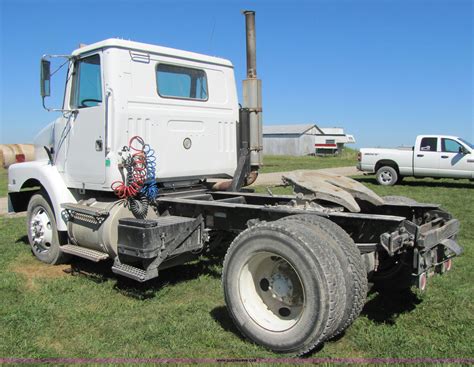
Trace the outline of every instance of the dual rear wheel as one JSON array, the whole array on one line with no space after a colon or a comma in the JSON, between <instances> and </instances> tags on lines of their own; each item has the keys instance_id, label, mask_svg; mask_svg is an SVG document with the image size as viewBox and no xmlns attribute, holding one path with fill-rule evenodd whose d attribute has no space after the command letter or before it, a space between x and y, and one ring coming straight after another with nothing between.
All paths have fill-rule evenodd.
<instances>
[{"instance_id":1,"label":"dual rear wheel","mask_svg":"<svg viewBox=\"0 0 474 367\"><path fill-rule=\"evenodd\" d=\"M244 231L233 241L225 257L223 273L223 285L226 304L236 325L244 335L253 341L277 352L301 355L310 351L318 345L344 331L358 316L364 303L367 290L367 279L361 256L351 238L338 226L327 219L311 215L296 215L275 222L259 224Z\"/></svg>"}]
</instances>

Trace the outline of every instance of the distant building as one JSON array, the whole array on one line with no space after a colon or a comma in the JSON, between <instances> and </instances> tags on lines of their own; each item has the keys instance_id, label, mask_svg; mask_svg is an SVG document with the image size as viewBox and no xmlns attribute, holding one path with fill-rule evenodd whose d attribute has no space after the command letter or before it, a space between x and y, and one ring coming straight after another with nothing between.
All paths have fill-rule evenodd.
<instances>
[{"instance_id":1,"label":"distant building","mask_svg":"<svg viewBox=\"0 0 474 367\"><path fill-rule=\"evenodd\" d=\"M290 125L263 125L263 138L264 154L275 155L287 155L298 156L318 154L336 154L342 151L345 143L354 143L356 139L351 135L345 135L343 128L320 128L315 124L294 124Z\"/></svg>"},{"instance_id":2,"label":"distant building","mask_svg":"<svg viewBox=\"0 0 474 367\"><path fill-rule=\"evenodd\" d=\"M315 153L314 148L316 134L321 133L315 124L301 124L297 125L263 125L263 147L264 154L275 155L282 155L301 156Z\"/></svg>"},{"instance_id":3,"label":"distant building","mask_svg":"<svg viewBox=\"0 0 474 367\"><path fill-rule=\"evenodd\" d=\"M333 127L331 128L319 128L323 133L316 135L315 140L315 154L318 155L337 154L341 153L343 149L345 144L351 143L355 143L355 139L353 135L349 135L344 133L344 128Z\"/></svg>"}]
</instances>

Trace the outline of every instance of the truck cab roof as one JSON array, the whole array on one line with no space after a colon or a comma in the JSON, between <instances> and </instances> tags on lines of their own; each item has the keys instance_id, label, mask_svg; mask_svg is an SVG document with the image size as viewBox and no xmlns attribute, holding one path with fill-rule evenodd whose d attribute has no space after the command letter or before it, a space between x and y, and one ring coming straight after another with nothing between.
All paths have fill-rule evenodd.
<instances>
[{"instance_id":1,"label":"truck cab roof","mask_svg":"<svg viewBox=\"0 0 474 367\"><path fill-rule=\"evenodd\" d=\"M177 57L187 60L203 62L229 67L233 67L232 63L226 59L206 55L187 51L150 44L115 38L110 38L105 40L81 47L72 52L72 56L78 56L98 49L113 48L120 48L132 50L145 53L161 54L161 55Z\"/></svg>"}]
</instances>

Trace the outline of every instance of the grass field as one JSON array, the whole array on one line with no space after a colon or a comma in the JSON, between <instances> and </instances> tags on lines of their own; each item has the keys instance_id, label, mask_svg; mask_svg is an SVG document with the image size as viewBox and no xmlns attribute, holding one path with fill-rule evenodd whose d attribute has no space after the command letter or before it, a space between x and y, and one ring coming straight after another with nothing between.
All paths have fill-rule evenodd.
<instances>
[{"instance_id":1,"label":"grass field","mask_svg":"<svg viewBox=\"0 0 474 367\"><path fill-rule=\"evenodd\" d=\"M36 261L31 254L27 243L24 218L0 217L0 357L101 357L234 358L281 357L243 339L232 324L225 307L220 282L220 258L204 258L200 261L163 271L158 279L142 285L116 277L110 271L110 263L97 265L75 259L71 265L48 266ZM360 178L362 182L381 195L405 195L423 202L437 202L461 220L462 228L459 241L466 252L455 260L451 273L430 279L427 291L423 294L416 292L388 295L370 294L361 316L343 336L327 343L310 357L353 358L474 358L474 245L473 184L466 182L407 179L404 185L387 188L375 185L372 178ZM284 168L287 163L277 163Z\"/></svg>"},{"instance_id":2,"label":"grass field","mask_svg":"<svg viewBox=\"0 0 474 367\"><path fill-rule=\"evenodd\" d=\"M288 171L296 169L320 169L334 167L355 166L357 162L357 151L346 147L341 154L337 156L320 157L310 156L299 157L289 156L274 156L268 155L264 156L264 165L261 171L263 173Z\"/></svg>"}]
</instances>

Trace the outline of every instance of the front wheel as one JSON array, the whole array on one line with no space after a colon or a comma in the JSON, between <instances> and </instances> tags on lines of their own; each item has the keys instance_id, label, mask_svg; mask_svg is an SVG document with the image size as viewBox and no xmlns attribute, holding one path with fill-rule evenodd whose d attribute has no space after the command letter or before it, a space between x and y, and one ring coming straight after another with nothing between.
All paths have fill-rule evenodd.
<instances>
[{"instance_id":1,"label":"front wheel","mask_svg":"<svg viewBox=\"0 0 474 367\"><path fill-rule=\"evenodd\" d=\"M65 262L69 256L61 251L59 237L54 214L48 201L43 194L37 194L32 196L28 205L27 214L27 230L29 242L33 253L40 261L50 264L57 264Z\"/></svg>"},{"instance_id":2,"label":"front wheel","mask_svg":"<svg viewBox=\"0 0 474 367\"><path fill-rule=\"evenodd\" d=\"M334 269L337 259L323 248L324 244L311 243L311 233L297 223L265 223L250 228L243 232L234 240L225 257L223 272L223 284L225 300L230 314L239 330L251 340L276 352L302 355L309 351L326 339L341 311L337 292L334 288L333 280L342 278L340 268Z\"/></svg>"},{"instance_id":3,"label":"front wheel","mask_svg":"<svg viewBox=\"0 0 474 367\"><path fill-rule=\"evenodd\" d=\"M377 170L376 176L377 182L381 185L388 186L392 186L396 184L399 179L397 171L393 167L389 166L383 166Z\"/></svg>"}]
</instances>

